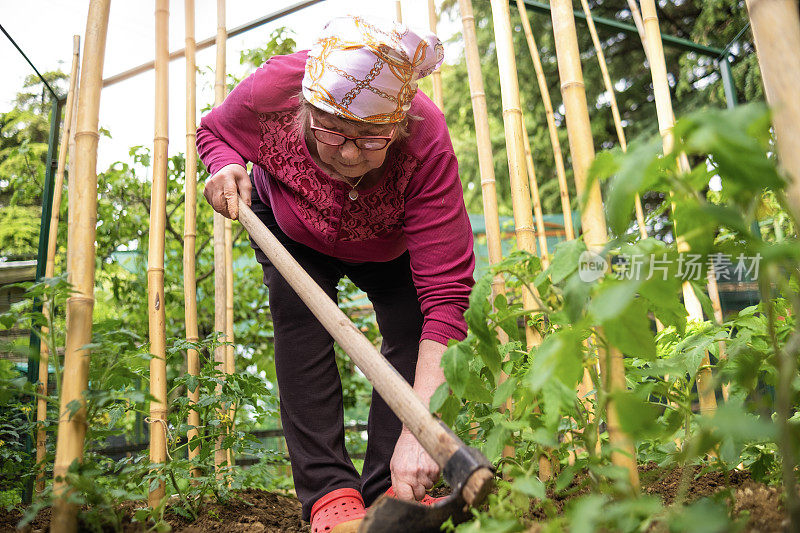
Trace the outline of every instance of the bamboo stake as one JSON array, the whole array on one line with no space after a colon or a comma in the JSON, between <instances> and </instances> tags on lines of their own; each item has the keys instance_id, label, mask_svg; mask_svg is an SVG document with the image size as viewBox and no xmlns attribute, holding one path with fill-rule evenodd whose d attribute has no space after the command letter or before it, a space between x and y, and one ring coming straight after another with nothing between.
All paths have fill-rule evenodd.
<instances>
[{"instance_id":1,"label":"bamboo stake","mask_svg":"<svg viewBox=\"0 0 800 533\"><path fill-rule=\"evenodd\" d=\"M396 8L396 18L397 22L401 22L403 21L401 0L396 0L395 4Z\"/></svg>"},{"instance_id":2,"label":"bamboo stake","mask_svg":"<svg viewBox=\"0 0 800 533\"><path fill-rule=\"evenodd\" d=\"M493 18L502 96L503 116L512 200L517 246L521 250L536 254L536 243L530 193L525 164L524 132L510 17L509 4L502 0L491 0ZM523 308L530 310L539 309L538 290L532 284L522 288ZM538 330L526 323L526 340L529 349L542 343ZM539 459L539 477L543 480L548 480L552 474L552 466L543 454Z\"/></svg>"},{"instance_id":3,"label":"bamboo stake","mask_svg":"<svg viewBox=\"0 0 800 533\"><path fill-rule=\"evenodd\" d=\"M67 185L67 190L71 191L75 183L74 176L77 149L76 142L76 137L79 96L77 91L73 103L73 109L70 130L70 136L68 148ZM75 195L68 194L68 203L67 207L68 213L75 208ZM67 246L66 257L66 262L67 268L70 264L70 248ZM67 236L68 242L71 238L72 226L67 223ZM80 69L79 67L76 83L80 84Z\"/></svg>"},{"instance_id":4,"label":"bamboo stake","mask_svg":"<svg viewBox=\"0 0 800 533\"><path fill-rule=\"evenodd\" d=\"M663 139L664 153L670 153L674 146L674 138L673 134L674 118L660 33L654 0L643 0L641 4L643 21L645 31L647 55L649 59L654 89L660 133ZM700 369L697 374L697 385L701 412L712 412L716 410L716 400L713 388L713 381L708 354L706 353L702 360ZM682 286L685 306L691 320L703 320L702 307L689 281L685 281ZM689 252L689 246L675 228L677 246L680 253ZM685 153L678 158L679 168L682 172L689 172L690 168Z\"/></svg>"},{"instance_id":5,"label":"bamboo stake","mask_svg":"<svg viewBox=\"0 0 800 533\"><path fill-rule=\"evenodd\" d=\"M485 94L471 0L459 0L459 4L463 28L463 35L476 135L483 205L489 260L492 265L502 261L502 241L500 231L492 148ZM502 275L496 275L492 282L492 299L506 292Z\"/></svg>"},{"instance_id":6,"label":"bamboo stake","mask_svg":"<svg viewBox=\"0 0 800 533\"><path fill-rule=\"evenodd\" d=\"M709 288L709 297L711 297L715 320L721 325L724 321L724 316L722 310L716 277L713 266L707 270L707 284ZM726 343L723 339L717 342L719 352L718 356L720 360L727 358L726 351ZM730 383L723 383L721 388L723 399L726 403L729 399Z\"/></svg>"},{"instance_id":7,"label":"bamboo stake","mask_svg":"<svg viewBox=\"0 0 800 533\"><path fill-rule=\"evenodd\" d=\"M89 351L82 348L91 342L95 256L97 176L96 172L99 108L110 0L92 0L89 5L81 70L83 79L80 84L76 136L77 154L70 198L76 208L69 211L68 221L72 229L67 247L73 250L69 255L67 272L74 291L66 301L67 329L62 389L60 402L53 491L55 499L50 527L54 533L74 533L77 529L77 507L69 502L68 489L64 477L73 461L82 459L87 426L84 393L88 385ZM78 402L82 407L70 416L71 402Z\"/></svg>"},{"instance_id":8,"label":"bamboo stake","mask_svg":"<svg viewBox=\"0 0 800 533\"><path fill-rule=\"evenodd\" d=\"M800 100L797 93L797 88L800 83L800 24L797 1L787 0L746 0L754 38L759 65L761 69L767 102L774 111L772 118L776 136L779 161L791 180L786 195L796 218L800 218Z\"/></svg>"},{"instance_id":9,"label":"bamboo stake","mask_svg":"<svg viewBox=\"0 0 800 533\"><path fill-rule=\"evenodd\" d=\"M150 349L152 356L150 363L150 391L153 398L150 405L150 463L161 464L167 461L167 388L166 365L166 327L164 285L164 268L168 149L168 55L169 0L156 0L155 19L155 120L153 170L151 200L147 274L148 280L148 306ZM165 484L160 482L149 491L148 503L151 508L157 507L165 496Z\"/></svg>"},{"instance_id":10,"label":"bamboo stake","mask_svg":"<svg viewBox=\"0 0 800 533\"><path fill-rule=\"evenodd\" d=\"M622 123L614 88L610 78L604 53L601 45L587 0L581 0L582 5L597 56L606 91L609 96L611 109L617 135L622 152L627 152L627 142ZM643 239L648 238L647 228L640 196L637 191L634 198L635 215L640 236ZM631 9L632 13L638 14L638 9L635 5L635 0L628 0L633 6ZM663 324L655 318L656 328L659 332L663 330ZM640 27L641 21L638 21L637 28Z\"/></svg>"},{"instance_id":11,"label":"bamboo stake","mask_svg":"<svg viewBox=\"0 0 800 533\"><path fill-rule=\"evenodd\" d=\"M525 3L521 0L517 0L517 5L530 54L532 59L543 104L545 108L545 112L559 187L565 234L566 240L573 240L575 236L569 192L566 176L562 150L554 118L554 114L548 85L545 78L538 48L530 24ZM578 397L582 399L584 404L588 408L590 402L587 397L594 387L588 368L585 368L583 377L577 388ZM573 435L569 432L566 437L571 440ZM593 418L590 411L590 420ZM588 350L588 341L586 345Z\"/></svg>"},{"instance_id":12,"label":"bamboo stake","mask_svg":"<svg viewBox=\"0 0 800 533\"><path fill-rule=\"evenodd\" d=\"M75 105L79 67L80 43L80 36L76 35L73 38L73 56L68 93L65 104L66 108L60 143L57 168L54 185L54 193L51 218L49 229L45 273L45 278L52 278L54 274L57 239L66 161L69 143L72 137L72 124ZM46 456L46 444L47 434L43 424L47 418L47 399L49 371L49 362L48 343L42 342L40 352L39 373L37 412L36 460L37 470L36 490L38 494L45 489L45 471L43 463ZM45 301L42 311L47 323L50 312L50 305ZM46 339L50 331L46 325L41 328L42 337Z\"/></svg>"},{"instance_id":13,"label":"bamboo stake","mask_svg":"<svg viewBox=\"0 0 800 533\"><path fill-rule=\"evenodd\" d=\"M186 339L190 342L197 342L199 338L197 319L196 273L195 255L196 237L197 171L196 129L196 54L195 31L195 0L185 0L185 26L186 74L186 144L184 242L183 259L183 283L184 287ZM187 373L198 377L200 367L198 350L190 347L187 351ZM193 427L187 431L187 437L189 441L199 436L200 417L198 411L190 410L187 423ZM199 388L188 391L189 400L193 405L199 401ZM190 460L195 459L200 453L199 445L194 448L189 447L188 456ZM193 468L192 473L193 477L199 477L202 473L199 468Z\"/></svg>"},{"instance_id":14,"label":"bamboo stake","mask_svg":"<svg viewBox=\"0 0 800 533\"><path fill-rule=\"evenodd\" d=\"M574 176L577 191L584 191L589 167L594 157L594 149L591 131L571 0L552 0L551 11L562 94L566 112L567 127L572 155ZM614 464L626 468L632 488L638 491L639 483L635 449L632 442L619 428L619 419L613 398L609 398L606 403L609 440L613 450L611 456ZM586 205L581 214L584 239L589 250L601 250L607 239L607 233L599 185L595 181L588 193ZM609 393L626 388L622 352L610 346L606 349L598 345L602 375Z\"/></svg>"},{"instance_id":15,"label":"bamboo stake","mask_svg":"<svg viewBox=\"0 0 800 533\"><path fill-rule=\"evenodd\" d=\"M225 272L226 280L225 284L226 292L226 298L225 302L226 308L226 339L229 344L225 346L225 374L230 375L235 374L235 361L233 323L234 318L233 309L233 251L232 220L225 218ZM231 448L226 449L228 466L232 466L234 458ZM231 418L231 428L233 428L235 413L235 405L229 406L229 415Z\"/></svg>"},{"instance_id":16,"label":"bamboo stake","mask_svg":"<svg viewBox=\"0 0 800 533\"><path fill-rule=\"evenodd\" d=\"M601 45L587 0L581 0L581 4L584 12L598 61L605 89L609 97L612 116L620 146L623 152L627 152L627 142L622 123L614 88L610 78L604 53ZM635 199L635 210L637 223L639 227L639 232L642 239L646 239L648 236L640 197L637 192Z\"/></svg>"},{"instance_id":17,"label":"bamboo stake","mask_svg":"<svg viewBox=\"0 0 800 533\"><path fill-rule=\"evenodd\" d=\"M800 17L797 0L774 0L767 2L760 0L746 0L767 101L773 112L772 117L779 161L789 180L786 192L788 207L797 221L800 217L800 102L796 90L800 82ZM779 446L784 460L782 464L782 478L786 497L785 504L788 516L787 531L797 531L800 526L800 502L798 498L796 479L796 445L788 421L792 413L792 382L796 373L795 355L787 348L777 355L778 375L776 409L780 431Z\"/></svg>"},{"instance_id":18,"label":"bamboo stake","mask_svg":"<svg viewBox=\"0 0 800 533\"><path fill-rule=\"evenodd\" d=\"M459 0L459 4L462 22L465 53L476 134L483 206L489 261L492 266L502 260L502 242L500 232L492 149L485 94L471 0ZM507 293L502 275L498 274L492 279L492 303L499 295ZM502 343L509 342L504 329L497 327L498 340ZM503 452L504 457L512 457L515 449L511 446L505 446ZM510 398L506 403L503 410L510 410L512 406ZM506 374L501 374L500 380L505 382Z\"/></svg>"},{"instance_id":19,"label":"bamboo stake","mask_svg":"<svg viewBox=\"0 0 800 533\"><path fill-rule=\"evenodd\" d=\"M538 49L531 28L525 5L523 0L516 0L528 46L532 58L545 111L551 143L553 150L554 160L559 187L563 215L566 240L574 240L575 234L572 219L572 213L562 151L554 118L554 114L548 86L545 78Z\"/></svg>"},{"instance_id":20,"label":"bamboo stake","mask_svg":"<svg viewBox=\"0 0 800 533\"><path fill-rule=\"evenodd\" d=\"M432 73L433 95L433 100L440 110L444 111L443 95L442 90L441 74L440 70L437 70ZM428 0L429 23L431 32L436 34L437 26L437 18L435 0Z\"/></svg>"},{"instance_id":21,"label":"bamboo stake","mask_svg":"<svg viewBox=\"0 0 800 533\"><path fill-rule=\"evenodd\" d=\"M526 167L529 181L529 185L537 230L539 245L540 256L544 269L549 265L548 247L542 208L539 192L538 183L533 162L529 136L523 119L524 146L526 159Z\"/></svg>"},{"instance_id":22,"label":"bamboo stake","mask_svg":"<svg viewBox=\"0 0 800 533\"><path fill-rule=\"evenodd\" d=\"M215 295L215 331L225 334L227 330L227 291L226 287L227 277L225 257L226 253L225 233L226 219L220 214L214 211L213 220L213 231ZM215 83L215 105L219 105L225 100L225 62L226 40L225 15L225 0L217 0L216 78ZM228 463L227 451L222 447L223 435L219 435L215 449L215 469L219 478L223 475L221 468L223 464ZM218 369L226 372L227 366L227 350L225 344L215 348L214 359ZM229 416L229 412L226 408L220 412L220 417Z\"/></svg>"},{"instance_id":23,"label":"bamboo stake","mask_svg":"<svg viewBox=\"0 0 800 533\"><path fill-rule=\"evenodd\" d=\"M508 6L499 0L492 0L491 4L493 13L502 98L503 114L512 197L512 203L518 249L536 254L535 233L529 187L525 168L524 131L514 55L509 11ZM526 309L538 308L536 289L531 287L523 292L523 304ZM538 345L541 341L538 331L530 327L526 327L526 335L529 346Z\"/></svg>"},{"instance_id":24,"label":"bamboo stake","mask_svg":"<svg viewBox=\"0 0 800 533\"><path fill-rule=\"evenodd\" d=\"M231 375L235 373L234 327L233 294L233 244L232 221L226 217L224 226L225 232L224 236L225 246L225 316L225 336L228 344L225 348L225 373ZM221 100L214 105L220 105L228 93L224 75L221 81ZM234 461L232 450L228 447L226 454L228 466L232 466ZM233 418L235 414L235 405L230 405L229 410L232 428L234 423ZM227 42L227 28L222 38ZM226 72L223 59L223 66L222 73Z\"/></svg>"}]
</instances>

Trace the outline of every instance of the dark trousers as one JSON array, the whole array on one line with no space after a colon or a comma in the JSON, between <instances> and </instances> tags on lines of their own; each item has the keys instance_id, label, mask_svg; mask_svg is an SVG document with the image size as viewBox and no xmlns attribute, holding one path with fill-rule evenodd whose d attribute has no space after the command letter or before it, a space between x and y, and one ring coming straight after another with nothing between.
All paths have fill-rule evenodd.
<instances>
[{"instance_id":1,"label":"dark trousers","mask_svg":"<svg viewBox=\"0 0 800 533\"><path fill-rule=\"evenodd\" d=\"M269 303L274 324L275 360L280 398L281 418L290 457L296 493L303 506L303 519L308 520L313 503L326 493L339 488L353 488L361 491L367 506L388 489L391 483L389 464L402 424L380 396L373 391L368 423L368 444L361 477L357 473L345 449L342 388L334 354L333 339L254 242L250 242L263 269L265 283L269 289ZM261 202L254 189L252 200L252 210L308 273L332 299L336 301L338 281L345 275L367 294L375 309L378 325L383 338L381 352L408 382L413 384L422 326L422 317L411 273L408 253L392 261L353 264L325 255L292 240L280 230L270 207Z\"/></svg>"}]
</instances>

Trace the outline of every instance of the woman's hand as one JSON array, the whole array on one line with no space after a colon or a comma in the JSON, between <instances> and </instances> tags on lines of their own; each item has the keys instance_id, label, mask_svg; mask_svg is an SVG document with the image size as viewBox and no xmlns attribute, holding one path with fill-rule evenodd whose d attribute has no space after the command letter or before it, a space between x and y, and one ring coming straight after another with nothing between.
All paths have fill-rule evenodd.
<instances>
[{"instance_id":1,"label":"woman's hand","mask_svg":"<svg viewBox=\"0 0 800 533\"><path fill-rule=\"evenodd\" d=\"M204 196L213 209L227 218L238 219L238 196L242 197L247 205L251 205L252 184L245 168L238 164L228 164L207 180L204 189Z\"/></svg>"},{"instance_id":2,"label":"woman's hand","mask_svg":"<svg viewBox=\"0 0 800 533\"><path fill-rule=\"evenodd\" d=\"M439 467L410 432L404 429L398 440L390 463L391 479L395 494L399 499L411 501L415 500L419 501L423 499L426 493L434 484L439 476Z\"/></svg>"},{"instance_id":3,"label":"woman's hand","mask_svg":"<svg viewBox=\"0 0 800 533\"><path fill-rule=\"evenodd\" d=\"M400 499L420 501L425 495L425 491L431 488L438 478L440 469L437 464L424 449L411 432L404 427L396 445L390 464L392 484L396 495ZM445 379L440 364L446 346L429 339L425 339L420 342L413 389L425 406L429 405L430 398L439 386Z\"/></svg>"}]
</instances>

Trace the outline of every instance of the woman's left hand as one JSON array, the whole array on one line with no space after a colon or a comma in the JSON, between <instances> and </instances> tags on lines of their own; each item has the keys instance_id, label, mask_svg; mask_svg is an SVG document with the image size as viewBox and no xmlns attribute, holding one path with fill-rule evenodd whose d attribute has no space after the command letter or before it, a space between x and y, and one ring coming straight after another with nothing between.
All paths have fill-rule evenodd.
<instances>
[{"instance_id":1,"label":"woman's left hand","mask_svg":"<svg viewBox=\"0 0 800 533\"><path fill-rule=\"evenodd\" d=\"M419 501L423 499L428 489L432 488L439 476L439 467L431 457L408 430L403 429L395 447L390 466L392 485L396 495L399 499L411 501L415 500Z\"/></svg>"}]
</instances>

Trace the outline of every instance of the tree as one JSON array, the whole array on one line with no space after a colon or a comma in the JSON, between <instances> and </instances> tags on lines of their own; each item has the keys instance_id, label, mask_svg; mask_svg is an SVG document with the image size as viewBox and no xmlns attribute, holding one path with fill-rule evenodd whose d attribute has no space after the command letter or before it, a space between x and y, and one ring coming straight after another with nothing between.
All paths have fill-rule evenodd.
<instances>
[{"instance_id":1,"label":"tree","mask_svg":"<svg viewBox=\"0 0 800 533\"><path fill-rule=\"evenodd\" d=\"M2 224L0 231L0 256L26 258L35 257L38 240L39 221L41 212L41 199L44 183L50 124L51 95L37 75L30 75L25 80L22 91L18 93L11 110L0 114L0 220ZM59 91L58 86L66 83L68 76L60 71L44 73L44 78Z\"/></svg>"}]
</instances>

